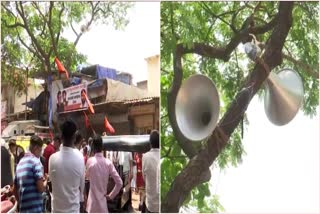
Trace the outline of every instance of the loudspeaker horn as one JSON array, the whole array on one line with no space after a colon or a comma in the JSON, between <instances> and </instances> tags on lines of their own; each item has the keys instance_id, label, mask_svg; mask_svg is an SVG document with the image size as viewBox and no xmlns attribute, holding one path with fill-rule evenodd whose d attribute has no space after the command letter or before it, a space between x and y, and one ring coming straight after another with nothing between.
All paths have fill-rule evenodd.
<instances>
[{"instance_id":1,"label":"loudspeaker horn","mask_svg":"<svg viewBox=\"0 0 320 214\"><path fill-rule=\"evenodd\" d=\"M269 76L266 81L264 104L266 114L271 123L280 126L285 125L291 121L294 118L302 104L304 92L302 79L300 77L294 70L290 69L283 69L277 74L270 72Z\"/></svg>"},{"instance_id":2,"label":"loudspeaker horn","mask_svg":"<svg viewBox=\"0 0 320 214\"><path fill-rule=\"evenodd\" d=\"M211 135L217 124L218 119L219 115L220 104L219 99L219 95L216 87L213 81L204 75L197 74L188 78L182 85L177 95L175 107L175 111L177 123L180 130L183 135L188 139L192 141L200 141Z\"/></svg>"}]
</instances>

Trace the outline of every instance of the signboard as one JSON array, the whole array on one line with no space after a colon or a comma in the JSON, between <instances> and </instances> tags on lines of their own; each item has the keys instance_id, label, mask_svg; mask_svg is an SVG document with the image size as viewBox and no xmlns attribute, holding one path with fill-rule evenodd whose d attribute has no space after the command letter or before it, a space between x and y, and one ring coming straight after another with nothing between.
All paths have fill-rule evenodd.
<instances>
[{"instance_id":1,"label":"signboard","mask_svg":"<svg viewBox=\"0 0 320 214\"><path fill-rule=\"evenodd\" d=\"M61 86L60 84L53 84L52 93L53 96L52 105L53 112L62 112L78 110L83 109L87 109L88 105L85 98L86 97L82 95L83 90L87 95L87 87L86 83L85 83L66 88L61 87ZM60 86L60 87L55 87L56 86Z\"/></svg>"}]
</instances>

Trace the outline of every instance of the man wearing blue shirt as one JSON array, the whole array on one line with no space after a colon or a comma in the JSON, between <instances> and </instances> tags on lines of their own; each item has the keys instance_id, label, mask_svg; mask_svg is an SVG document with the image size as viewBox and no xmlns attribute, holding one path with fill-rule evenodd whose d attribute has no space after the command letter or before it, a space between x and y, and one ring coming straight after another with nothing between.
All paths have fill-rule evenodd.
<instances>
[{"instance_id":1,"label":"man wearing blue shirt","mask_svg":"<svg viewBox=\"0 0 320 214\"><path fill-rule=\"evenodd\" d=\"M35 135L31 137L30 144L30 152L26 153L17 166L16 170L16 174L14 182L14 192L16 197L19 201L19 209L20 213L28 213L30 212L35 213L39 213L43 212L43 200L42 193L45 189L46 183L43 173L43 167L41 163L39 158L41 154L43 142L40 137Z\"/></svg>"}]
</instances>

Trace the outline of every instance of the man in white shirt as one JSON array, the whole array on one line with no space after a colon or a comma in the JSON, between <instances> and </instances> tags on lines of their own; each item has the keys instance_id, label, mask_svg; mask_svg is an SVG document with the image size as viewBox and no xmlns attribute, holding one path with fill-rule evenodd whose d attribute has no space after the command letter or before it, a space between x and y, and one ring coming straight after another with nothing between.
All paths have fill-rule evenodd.
<instances>
[{"instance_id":1,"label":"man in white shirt","mask_svg":"<svg viewBox=\"0 0 320 214\"><path fill-rule=\"evenodd\" d=\"M160 212L159 205L159 165L160 161L159 144L159 132L155 130L153 130L150 135L151 150L142 156L142 169L143 175L145 182L146 198L146 202L147 212L151 212L158 213Z\"/></svg>"},{"instance_id":2,"label":"man in white shirt","mask_svg":"<svg viewBox=\"0 0 320 214\"><path fill-rule=\"evenodd\" d=\"M49 162L49 177L52 183L52 212L55 213L59 212L66 213L79 213L80 209L80 202L83 202L83 198L81 193L85 192L84 191L85 179L85 167L83 157L80 152L74 149L75 135L77 129L75 123L69 120L68 120L62 124L61 128L63 145L60 151L55 153L50 157Z\"/></svg>"}]
</instances>

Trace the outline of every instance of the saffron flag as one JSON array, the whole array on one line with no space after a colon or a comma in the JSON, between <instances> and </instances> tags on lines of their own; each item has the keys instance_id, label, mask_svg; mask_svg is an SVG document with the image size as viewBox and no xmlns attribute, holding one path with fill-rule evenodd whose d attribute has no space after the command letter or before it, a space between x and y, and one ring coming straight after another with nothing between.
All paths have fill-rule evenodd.
<instances>
[{"instance_id":1,"label":"saffron flag","mask_svg":"<svg viewBox=\"0 0 320 214\"><path fill-rule=\"evenodd\" d=\"M106 131L107 131L112 134L116 133L115 132L114 128L112 127L108 120L106 116L105 117L104 122Z\"/></svg>"},{"instance_id":2,"label":"saffron flag","mask_svg":"<svg viewBox=\"0 0 320 214\"><path fill-rule=\"evenodd\" d=\"M89 128L90 125L88 116L87 115L83 110L85 122L85 127L88 128Z\"/></svg>"},{"instance_id":3,"label":"saffron flag","mask_svg":"<svg viewBox=\"0 0 320 214\"><path fill-rule=\"evenodd\" d=\"M60 73L64 73L65 74L67 79L69 79L69 76L67 71L63 65L62 64L56 56L54 60L57 66L57 68L59 72Z\"/></svg>"},{"instance_id":4,"label":"saffron flag","mask_svg":"<svg viewBox=\"0 0 320 214\"><path fill-rule=\"evenodd\" d=\"M49 133L51 140L52 142L54 138L52 133L50 129L49 128Z\"/></svg>"},{"instance_id":5,"label":"saffron flag","mask_svg":"<svg viewBox=\"0 0 320 214\"><path fill-rule=\"evenodd\" d=\"M90 113L94 114L95 113L94 110L93 106L90 101L85 92L83 91L82 90L82 95L85 96L86 101L88 104L88 108L90 112Z\"/></svg>"}]
</instances>

